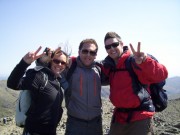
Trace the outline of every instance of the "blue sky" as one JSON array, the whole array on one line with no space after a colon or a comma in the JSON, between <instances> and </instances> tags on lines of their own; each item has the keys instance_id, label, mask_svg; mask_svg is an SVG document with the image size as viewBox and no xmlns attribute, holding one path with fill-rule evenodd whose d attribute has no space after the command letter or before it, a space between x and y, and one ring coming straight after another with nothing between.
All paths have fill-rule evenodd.
<instances>
[{"instance_id":1,"label":"blue sky","mask_svg":"<svg viewBox=\"0 0 180 135\"><path fill-rule=\"evenodd\" d=\"M125 45L133 44L136 49L137 42L141 41L141 49L145 52L147 52L153 55L162 63L166 66L169 72L169 77L180 76L180 63L178 59L180 56L180 1L178 0L102 0L46 0L0 0L0 59L0 76L9 75L15 66L27 52L36 50L40 45L44 48L48 46L55 48L62 43L69 43L69 45L72 49L72 55L77 55L79 43L86 38L93 38L97 41L99 48L97 59L99 60L104 58L106 54L103 41L105 34L109 31L115 31L121 36Z\"/></svg>"}]
</instances>

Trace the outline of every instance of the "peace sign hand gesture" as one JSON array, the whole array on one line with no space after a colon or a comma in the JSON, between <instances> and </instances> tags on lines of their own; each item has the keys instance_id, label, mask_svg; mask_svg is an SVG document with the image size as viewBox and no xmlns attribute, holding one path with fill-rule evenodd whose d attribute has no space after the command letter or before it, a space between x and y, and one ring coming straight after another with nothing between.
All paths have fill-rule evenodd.
<instances>
[{"instance_id":1,"label":"peace sign hand gesture","mask_svg":"<svg viewBox=\"0 0 180 135\"><path fill-rule=\"evenodd\" d=\"M43 52L43 53L38 55L38 53L41 49L42 47L41 46L34 52L28 52L23 58L24 61L28 64L30 64L36 60L46 54Z\"/></svg>"},{"instance_id":2,"label":"peace sign hand gesture","mask_svg":"<svg viewBox=\"0 0 180 135\"><path fill-rule=\"evenodd\" d=\"M138 44L137 51L135 51L131 43L130 46L132 52L134 56L135 62L138 64L140 64L145 61L146 57L146 54L144 52L140 52L140 48L141 44L139 41Z\"/></svg>"}]
</instances>

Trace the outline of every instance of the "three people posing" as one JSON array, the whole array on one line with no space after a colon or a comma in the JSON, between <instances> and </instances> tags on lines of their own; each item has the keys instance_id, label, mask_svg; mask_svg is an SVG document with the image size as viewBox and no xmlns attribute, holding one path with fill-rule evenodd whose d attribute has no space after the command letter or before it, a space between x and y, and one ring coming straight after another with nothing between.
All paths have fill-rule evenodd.
<instances>
[{"instance_id":1,"label":"three people posing","mask_svg":"<svg viewBox=\"0 0 180 135\"><path fill-rule=\"evenodd\" d=\"M115 108L110 130L110 135L130 135L134 134L143 135L147 135L152 133L152 118L155 112L146 110L135 111L131 112L131 117L128 110L132 110L132 108L137 108L140 104L138 97L134 92L132 86L132 79L127 70L122 71L112 72L118 69L126 69L125 62L126 60L132 53L134 58L133 69L141 83L149 85L150 84L159 82L167 78L168 74L167 70L164 65L157 62L143 52L140 51L140 43L138 43L137 52L130 44L131 51L124 48L121 38L116 32L108 32L104 38L105 48L108 55L102 62L101 67L102 71L109 77L110 89L110 99ZM68 80L69 85L67 92L68 98L66 104L68 116L66 126L66 135L102 135L102 121L101 87L104 77L97 67L95 61L98 49L98 45L94 39L84 39L79 46L79 56L76 58L71 58L69 68L72 66L74 61L76 61L76 65L75 69ZM24 133L28 133L49 134L47 133L55 134L57 125L62 115L62 110L61 106L62 100L62 91L58 89L60 86L59 81L61 77L59 74L66 68L67 62L67 55L61 51L60 55L54 55L46 68L42 68L40 71L28 70L25 77L23 76L28 66L35 60L41 57L44 54L38 55L39 49L34 53L28 53L15 68L8 79L8 87L18 90L19 89L27 89L32 91L32 95L34 95L34 99L39 98L29 114L29 118L27 119ZM42 80L42 76L41 72L48 74L48 78L52 78L48 82L47 93L39 92L38 85L39 87ZM67 76L66 71L63 75Z\"/></svg>"}]
</instances>

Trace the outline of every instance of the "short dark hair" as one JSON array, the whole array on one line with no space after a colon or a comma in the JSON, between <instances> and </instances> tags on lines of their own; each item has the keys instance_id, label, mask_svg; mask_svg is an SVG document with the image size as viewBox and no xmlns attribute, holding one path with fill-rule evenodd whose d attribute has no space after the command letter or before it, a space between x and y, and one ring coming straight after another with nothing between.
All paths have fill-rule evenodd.
<instances>
[{"instance_id":1,"label":"short dark hair","mask_svg":"<svg viewBox=\"0 0 180 135\"><path fill-rule=\"evenodd\" d=\"M93 39L85 39L83 40L82 40L79 46L79 50L81 50L82 49L84 44L86 43L93 44L96 46L96 53L98 51L98 47L97 42Z\"/></svg>"},{"instance_id":2,"label":"short dark hair","mask_svg":"<svg viewBox=\"0 0 180 135\"><path fill-rule=\"evenodd\" d=\"M107 32L104 39L104 44L106 40L111 38L115 38L119 41L121 41L121 37L115 32Z\"/></svg>"}]
</instances>

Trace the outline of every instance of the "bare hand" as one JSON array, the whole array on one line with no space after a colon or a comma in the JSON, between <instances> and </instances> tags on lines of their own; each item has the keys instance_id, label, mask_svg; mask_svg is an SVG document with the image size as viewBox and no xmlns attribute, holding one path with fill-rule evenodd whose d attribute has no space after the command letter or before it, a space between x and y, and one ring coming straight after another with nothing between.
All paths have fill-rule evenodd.
<instances>
[{"instance_id":1,"label":"bare hand","mask_svg":"<svg viewBox=\"0 0 180 135\"><path fill-rule=\"evenodd\" d=\"M137 64L141 64L144 60L145 62L146 56L147 55L143 52L140 52L140 48L141 44L139 41L138 44L137 51L135 51L131 43L130 46L132 52L134 56L135 61Z\"/></svg>"},{"instance_id":2,"label":"bare hand","mask_svg":"<svg viewBox=\"0 0 180 135\"><path fill-rule=\"evenodd\" d=\"M46 54L43 52L43 53L38 55L38 53L41 49L42 47L41 46L34 52L28 52L23 58L24 61L28 64L30 64L36 60Z\"/></svg>"}]
</instances>

